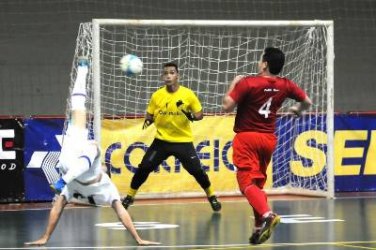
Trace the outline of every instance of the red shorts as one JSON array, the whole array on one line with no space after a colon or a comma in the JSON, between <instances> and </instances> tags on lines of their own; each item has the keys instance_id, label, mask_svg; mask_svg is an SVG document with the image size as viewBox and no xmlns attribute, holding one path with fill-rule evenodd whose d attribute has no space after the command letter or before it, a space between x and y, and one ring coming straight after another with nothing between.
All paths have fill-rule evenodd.
<instances>
[{"instance_id":1,"label":"red shorts","mask_svg":"<svg viewBox=\"0 0 376 250\"><path fill-rule=\"evenodd\" d=\"M244 192L245 188L251 184L254 183L262 189L266 181L266 170L271 158L277 142L277 137L273 134L269 133L249 132L240 132L235 135L233 142L233 162L237 169L237 178L239 186L241 192Z\"/></svg>"}]
</instances>

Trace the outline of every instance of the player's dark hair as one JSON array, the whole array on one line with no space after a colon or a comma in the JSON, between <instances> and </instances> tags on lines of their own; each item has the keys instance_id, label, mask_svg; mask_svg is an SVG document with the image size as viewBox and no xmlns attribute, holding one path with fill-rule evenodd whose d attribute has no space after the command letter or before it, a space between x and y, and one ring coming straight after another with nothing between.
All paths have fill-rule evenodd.
<instances>
[{"instance_id":1,"label":"player's dark hair","mask_svg":"<svg viewBox=\"0 0 376 250\"><path fill-rule=\"evenodd\" d=\"M163 64L163 69L166 67L174 67L175 68L177 73L179 72L177 64L173 62L170 62Z\"/></svg>"},{"instance_id":2,"label":"player's dark hair","mask_svg":"<svg viewBox=\"0 0 376 250\"><path fill-rule=\"evenodd\" d=\"M285 56L283 52L280 49L272 47L268 47L264 49L264 53L262 59L263 62L267 62L268 64L269 72L272 74L276 75L280 73L284 65L285 60Z\"/></svg>"}]
</instances>

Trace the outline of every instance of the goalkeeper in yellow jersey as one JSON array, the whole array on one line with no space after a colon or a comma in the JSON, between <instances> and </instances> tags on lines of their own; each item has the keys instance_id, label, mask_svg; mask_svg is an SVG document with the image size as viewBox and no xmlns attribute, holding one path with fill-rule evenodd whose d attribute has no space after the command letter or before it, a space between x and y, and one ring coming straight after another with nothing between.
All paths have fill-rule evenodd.
<instances>
[{"instance_id":1,"label":"goalkeeper in yellow jersey","mask_svg":"<svg viewBox=\"0 0 376 250\"><path fill-rule=\"evenodd\" d=\"M148 149L137 169L132 179L130 187L126 197L122 201L123 207L128 208L133 202L137 191L146 180L151 172L157 168L162 162L170 156L174 156L181 162L183 166L196 180L206 193L211 206L214 211L220 211L221 205L214 193L208 176L203 169L193 144L193 139L190 122L203 119L202 105L193 91L183 86L179 85L178 81L179 77L178 68L175 63L167 63L163 65L163 71L162 76L165 86L153 93L146 111L146 118L143 127L144 129L154 123L157 130L155 138L151 145Z\"/></svg>"}]
</instances>

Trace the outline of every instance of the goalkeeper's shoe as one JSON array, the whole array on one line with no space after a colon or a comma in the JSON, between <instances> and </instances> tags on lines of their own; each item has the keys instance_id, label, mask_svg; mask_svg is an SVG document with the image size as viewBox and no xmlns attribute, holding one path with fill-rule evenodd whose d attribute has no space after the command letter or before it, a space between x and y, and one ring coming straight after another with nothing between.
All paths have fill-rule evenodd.
<instances>
[{"instance_id":1,"label":"goalkeeper's shoe","mask_svg":"<svg viewBox=\"0 0 376 250\"><path fill-rule=\"evenodd\" d=\"M280 222L280 218L277 214L273 213L270 213L267 217L263 219L263 222L261 227L260 232L259 238L256 244L261 244L268 240L270 237L274 229Z\"/></svg>"},{"instance_id":2,"label":"goalkeeper's shoe","mask_svg":"<svg viewBox=\"0 0 376 250\"><path fill-rule=\"evenodd\" d=\"M124 198L123 197L122 204L125 209L129 209L127 208L134 203L134 198L132 196L128 195Z\"/></svg>"},{"instance_id":3,"label":"goalkeeper's shoe","mask_svg":"<svg viewBox=\"0 0 376 250\"><path fill-rule=\"evenodd\" d=\"M81 56L83 57L78 57L77 62L78 66L84 66L88 67L89 65L89 61L87 57Z\"/></svg>"},{"instance_id":4,"label":"goalkeeper's shoe","mask_svg":"<svg viewBox=\"0 0 376 250\"><path fill-rule=\"evenodd\" d=\"M66 183L61 177L59 180L54 183L50 185L51 190L56 194L60 194L65 186L66 184Z\"/></svg>"},{"instance_id":5,"label":"goalkeeper's shoe","mask_svg":"<svg viewBox=\"0 0 376 250\"><path fill-rule=\"evenodd\" d=\"M221 206L222 207L220 202L218 201L216 196L214 195L209 197L208 196L208 200L213 210L213 211L217 212L221 210Z\"/></svg>"}]
</instances>

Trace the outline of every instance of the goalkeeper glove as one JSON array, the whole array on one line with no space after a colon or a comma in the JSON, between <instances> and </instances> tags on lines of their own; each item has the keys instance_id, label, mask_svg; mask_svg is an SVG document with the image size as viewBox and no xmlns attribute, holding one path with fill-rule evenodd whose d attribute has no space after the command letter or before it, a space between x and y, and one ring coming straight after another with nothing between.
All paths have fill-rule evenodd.
<instances>
[{"instance_id":1,"label":"goalkeeper glove","mask_svg":"<svg viewBox=\"0 0 376 250\"><path fill-rule=\"evenodd\" d=\"M142 129L145 129L153 123L153 120L149 119L145 119Z\"/></svg>"},{"instance_id":2,"label":"goalkeeper glove","mask_svg":"<svg viewBox=\"0 0 376 250\"><path fill-rule=\"evenodd\" d=\"M187 118L189 120L193 122L195 119L195 117L193 113L188 111L181 110L182 114L183 112L184 114Z\"/></svg>"},{"instance_id":3,"label":"goalkeeper glove","mask_svg":"<svg viewBox=\"0 0 376 250\"><path fill-rule=\"evenodd\" d=\"M196 119L193 113L192 112L183 110L182 105L183 105L183 101L182 100L178 100L180 101L176 102L176 104L179 110L186 116L188 120L193 122Z\"/></svg>"}]
</instances>

